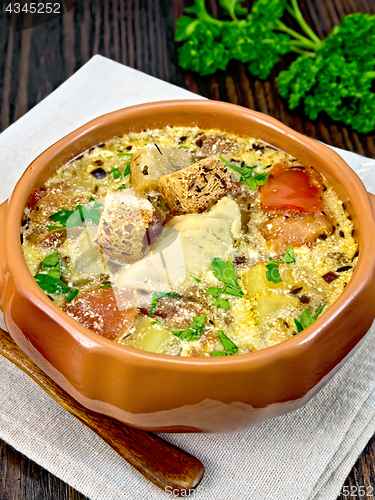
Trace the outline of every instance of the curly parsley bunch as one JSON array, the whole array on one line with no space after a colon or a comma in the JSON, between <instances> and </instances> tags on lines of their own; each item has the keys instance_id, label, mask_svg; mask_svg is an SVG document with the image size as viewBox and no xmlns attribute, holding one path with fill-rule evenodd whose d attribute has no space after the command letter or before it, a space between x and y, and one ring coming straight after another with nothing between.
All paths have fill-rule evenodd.
<instances>
[{"instance_id":1,"label":"curly parsley bunch","mask_svg":"<svg viewBox=\"0 0 375 500\"><path fill-rule=\"evenodd\" d=\"M280 94L288 100L289 107L293 109L303 102L306 114L312 119L316 119L321 110L325 112L334 120L342 121L354 129L364 133L371 132L375 126L375 94L372 86L375 79L375 16L358 13L345 17L313 55L300 56L292 63L287 71L282 71L278 76L277 81Z\"/></svg>"},{"instance_id":2,"label":"curly parsley bunch","mask_svg":"<svg viewBox=\"0 0 375 500\"><path fill-rule=\"evenodd\" d=\"M177 23L175 40L183 43L179 50L179 63L185 70L192 70L204 76L226 68L232 58L247 64L250 72L261 79L267 78L282 55L292 52L300 54L287 71L282 71L277 79L280 94L288 100L289 107L293 109L302 104L309 119L316 119L320 112L324 111L334 120L341 121L362 133L371 132L375 126L375 95L374 91L375 69L375 16L358 13L346 16L325 40L320 40L305 21L296 0L256 0L249 15L241 5L241 0L219 0L220 6L230 15L231 21L222 21L208 13L204 0L195 0L195 4L187 9ZM286 10L297 21L303 33L299 33L285 25L281 20Z\"/></svg>"}]
</instances>

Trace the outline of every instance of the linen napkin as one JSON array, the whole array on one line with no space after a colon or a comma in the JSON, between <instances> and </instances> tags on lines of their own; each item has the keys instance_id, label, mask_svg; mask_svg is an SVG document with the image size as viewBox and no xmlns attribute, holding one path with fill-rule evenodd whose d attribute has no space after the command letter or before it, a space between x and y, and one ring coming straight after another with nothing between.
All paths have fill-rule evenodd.
<instances>
[{"instance_id":1,"label":"linen napkin","mask_svg":"<svg viewBox=\"0 0 375 500\"><path fill-rule=\"evenodd\" d=\"M306 500L336 500L343 483L356 459L375 431L375 324L359 349L317 396L302 408L290 414L273 419L250 430L232 435L168 434L163 437L197 456L206 466L205 479L191 497L199 499ZM8 361L0 357L0 438L91 499L100 500L166 499L175 496L170 489L164 492L149 482L121 458L94 433L65 411L22 372ZM95 57L44 100L0 135L0 149L2 156L0 167L0 203L9 196L16 182L29 163L48 146L87 121L102 114L125 106L150 101L201 97L99 56ZM375 161L344 151L337 150L362 178L368 190L375 193Z\"/></svg>"}]
</instances>

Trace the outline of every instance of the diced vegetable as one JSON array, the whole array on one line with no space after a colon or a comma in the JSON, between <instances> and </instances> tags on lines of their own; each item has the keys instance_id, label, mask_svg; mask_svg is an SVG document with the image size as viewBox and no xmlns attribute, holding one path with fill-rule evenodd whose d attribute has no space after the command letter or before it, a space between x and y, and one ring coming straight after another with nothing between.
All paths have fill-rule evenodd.
<instances>
[{"instance_id":1,"label":"diced vegetable","mask_svg":"<svg viewBox=\"0 0 375 500\"><path fill-rule=\"evenodd\" d=\"M72 317L86 327L107 338L113 340L119 339L130 329L134 322L136 311L136 307L129 307L123 310L119 310L114 293L112 288L100 288L87 291L81 291L78 297L70 303L67 303L61 308Z\"/></svg>"},{"instance_id":2,"label":"diced vegetable","mask_svg":"<svg viewBox=\"0 0 375 500\"><path fill-rule=\"evenodd\" d=\"M149 318L141 315L138 319L135 330L130 336L123 341L124 344L135 348L150 352L166 354L178 354L180 347L178 339L167 329L160 324L155 322Z\"/></svg>"}]
</instances>

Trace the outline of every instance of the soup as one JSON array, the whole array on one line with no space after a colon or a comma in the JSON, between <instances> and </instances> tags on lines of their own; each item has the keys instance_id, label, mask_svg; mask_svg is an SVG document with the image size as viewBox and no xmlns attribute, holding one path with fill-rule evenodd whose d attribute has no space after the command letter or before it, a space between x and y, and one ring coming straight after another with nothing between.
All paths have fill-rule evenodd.
<instances>
[{"instance_id":1,"label":"soup","mask_svg":"<svg viewBox=\"0 0 375 500\"><path fill-rule=\"evenodd\" d=\"M353 273L358 255L358 246L351 217L337 194L320 173L284 152L253 138L236 136L219 130L204 130L194 127L171 127L163 129L131 133L91 148L62 167L40 188L34 191L25 210L21 231L22 245L27 265L39 285L57 306L86 327L116 342L139 349L163 354L204 357L238 355L270 347L296 335L316 320L341 294Z\"/></svg>"}]
</instances>

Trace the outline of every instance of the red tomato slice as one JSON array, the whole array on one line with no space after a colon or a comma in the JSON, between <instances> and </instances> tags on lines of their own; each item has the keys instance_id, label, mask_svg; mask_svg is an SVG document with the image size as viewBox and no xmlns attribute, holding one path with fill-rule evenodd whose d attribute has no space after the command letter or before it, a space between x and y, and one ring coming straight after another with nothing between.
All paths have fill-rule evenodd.
<instances>
[{"instance_id":1,"label":"red tomato slice","mask_svg":"<svg viewBox=\"0 0 375 500\"><path fill-rule=\"evenodd\" d=\"M123 335L133 324L136 312L136 307L130 307L121 311L118 308L115 296L113 292L112 288L102 288L86 291L81 291L77 297L72 302L64 304L62 309L72 317L86 327L111 340L115 340Z\"/></svg>"},{"instance_id":2,"label":"red tomato slice","mask_svg":"<svg viewBox=\"0 0 375 500\"><path fill-rule=\"evenodd\" d=\"M288 168L284 165L279 163L273 167L272 172L263 187L261 192L263 209L267 211L277 211L293 213L308 212L313 213L320 212L323 208L323 204L321 199L322 189L322 185L319 181L317 172L313 177L307 170Z\"/></svg>"}]
</instances>

